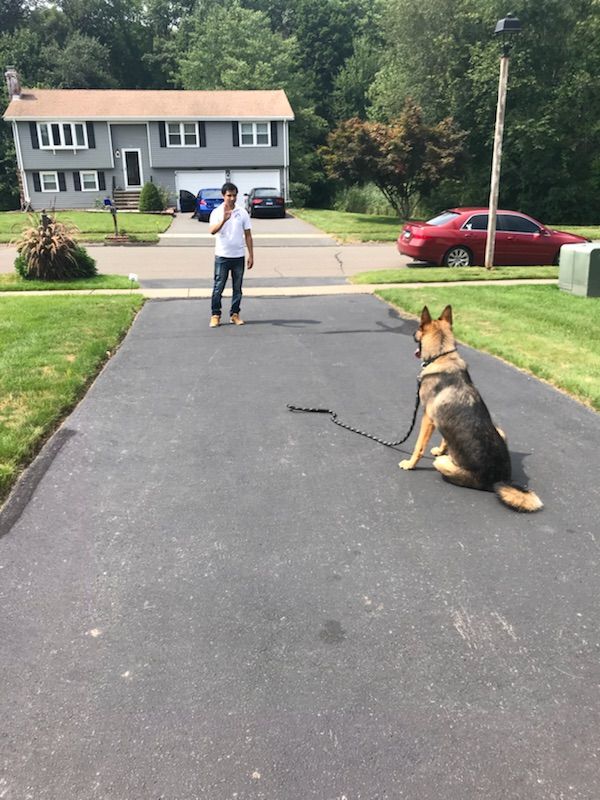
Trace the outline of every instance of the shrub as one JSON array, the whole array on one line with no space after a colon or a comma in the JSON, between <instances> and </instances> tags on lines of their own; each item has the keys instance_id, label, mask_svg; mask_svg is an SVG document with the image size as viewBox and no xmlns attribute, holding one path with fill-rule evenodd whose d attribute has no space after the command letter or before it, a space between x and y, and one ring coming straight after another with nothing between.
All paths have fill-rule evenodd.
<instances>
[{"instance_id":1,"label":"shrub","mask_svg":"<svg viewBox=\"0 0 600 800\"><path fill-rule=\"evenodd\" d=\"M139 205L139 210L143 212L162 211L164 208L164 204L157 186L152 182L149 181L144 184L140 194Z\"/></svg>"},{"instance_id":2,"label":"shrub","mask_svg":"<svg viewBox=\"0 0 600 800\"><path fill-rule=\"evenodd\" d=\"M290 186L291 204L296 207L299 208L306 206L311 192L310 187L304 183L296 182L291 182Z\"/></svg>"},{"instance_id":3,"label":"shrub","mask_svg":"<svg viewBox=\"0 0 600 800\"><path fill-rule=\"evenodd\" d=\"M93 276L97 273L95 260L75 240L73 236L77 229L73 226L58 221L42 212L40 216L30 214L31 226L24 229L15 243L18 253L15 263L15 269L21 277L27 280L61 281Z\"/></svg>"},{"instance_id":4,"label":"shrub","mask_svg":"<svg viewBox=\"0 0 600 800\"><path fill-rule=\"evenodd\" d=\"M346 188L338 188L335 195L334 208L339 211L343 211L355 213L364 213L388 216L397 216L397 213L374 184L367 184L363 187L353 186Z\"/></svg>"},{"instance_id":5,"label":"shrub","mask_svg":"<svg viewBox=\"0 0 600 800\"><path fill-rule=\"evenodd\" d=\"M175 205L175 201L173 199L173 194L169 187L165 187L159 184L158 183L157 188L162 205L162 210L166 209L169 205Z\"/></svg>"}]
</instances>

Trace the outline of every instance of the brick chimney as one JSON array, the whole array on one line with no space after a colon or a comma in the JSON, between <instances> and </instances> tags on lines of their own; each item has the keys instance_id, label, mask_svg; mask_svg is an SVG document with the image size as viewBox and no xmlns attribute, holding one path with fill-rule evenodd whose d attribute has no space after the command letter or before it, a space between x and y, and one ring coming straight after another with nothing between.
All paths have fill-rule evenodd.
<instances>
[{"instance_id":1,"label":"brick chimney","mask_svg":"<svg viewBox=\"0 0 600 800\"><path fill-rule=\"evenodd\" d=\"M7 66L5 74L6 81L8 90L9 100L16 99L20 99L21 91L20 81L18 73L15 67L11 66Z\"/></svg>"}]
</instances>

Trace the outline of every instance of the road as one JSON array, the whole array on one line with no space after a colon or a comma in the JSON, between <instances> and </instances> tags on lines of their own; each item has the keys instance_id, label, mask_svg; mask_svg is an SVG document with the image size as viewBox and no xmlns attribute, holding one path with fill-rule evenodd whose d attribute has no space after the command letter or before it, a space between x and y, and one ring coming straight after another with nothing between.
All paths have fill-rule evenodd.
<instances>
[{"instance_id":1,"label":"road","mask_svg":"<svg viewBox=\"0 0 600 800\"><path fill-rule=\"evenodd\" d=\"M351 275L370 269L391 269L405 266L410 260L398 254L394 243L338 244L304 221L288 216L285 220L253 219L253 230L255 241L255 268L245 275L246 286L272 285L276 282L300 283L304 281L343 282ZM213 242L206 225L179 214L168 232L176 238L163 240L160 246L130 246L112 247L91 244L86 246L91 255L96 259L99 271L104 274L137 275L144 287L203 287L211 284L214 268ZM0 274L14 271L15 248L0 246Z\"/></svg>"}]
</instances>

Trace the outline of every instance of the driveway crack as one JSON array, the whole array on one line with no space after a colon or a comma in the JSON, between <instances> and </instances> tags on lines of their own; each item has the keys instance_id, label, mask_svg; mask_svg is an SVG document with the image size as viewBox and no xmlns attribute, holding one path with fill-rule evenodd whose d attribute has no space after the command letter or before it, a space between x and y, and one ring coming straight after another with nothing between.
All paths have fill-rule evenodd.
<instances>
[{"instance_id":1,"label":"driveway crack","mask_svg":"<svg viewBox=\"0 0 600 800\"><path fill-rule=\"evenodd\" d=\"M343 262L341 257L341 251L339 251L334 254L334 256L337 261L338 262L341 274L346 278L347 278L347 276L345 272Z\"/></svg>"}]
</instances>

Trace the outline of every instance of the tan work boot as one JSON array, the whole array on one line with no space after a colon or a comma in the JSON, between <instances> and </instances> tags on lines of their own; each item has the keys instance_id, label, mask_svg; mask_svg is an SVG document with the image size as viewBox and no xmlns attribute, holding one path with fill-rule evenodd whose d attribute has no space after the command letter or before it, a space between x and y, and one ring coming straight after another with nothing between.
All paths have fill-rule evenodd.
<instances>
[{"instance_id":1,"label":"tan work boot","mask_svg":"<svg viewBox=\"0 0 600 800\"><path fill-rule=\"evenodd\" d=\"M220 316L218 315L212 315L210 319L209 327L214 328L214 327L218 327L220 324Z\"/></svg>"},{"instance_id":2,"label":"tan work boot","mask_svg":"<svg viewBox=\"0 0 600 800\"><path fill-rule=\"evenodd\" d=\"M230 319L230 323L236 325L241 325L245 324L244 320L240 318L239 314L235 313L233 314L232 314Z\"/></svg>"}]
</instances>

